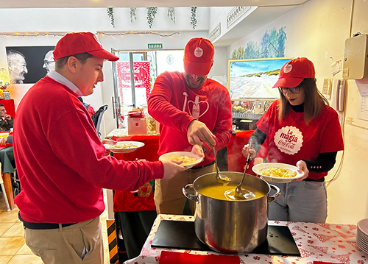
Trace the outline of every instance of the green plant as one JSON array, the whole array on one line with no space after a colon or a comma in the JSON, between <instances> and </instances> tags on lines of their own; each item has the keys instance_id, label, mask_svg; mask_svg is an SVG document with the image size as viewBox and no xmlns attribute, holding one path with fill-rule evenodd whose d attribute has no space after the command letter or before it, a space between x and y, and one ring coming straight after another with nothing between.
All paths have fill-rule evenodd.
<instances>
[{"instance_id":1,"label":"green plant","mask_svg":"<svg viewBox=\"0 0 368 264\"><path fill-rule=\"evenodd\" d=\"M130 8L130 14L131 22L134 22L132 21L137 19L136 13L136 9L138 8Z\"/></svg>"},{"instance_id":2,"label":"green plant","mask_svg":"<svg viewBox=\"0 0 368 264\"><path fill-rule=\"evenodd\" d=\"M197 7L191 7L191 22L190 22L194 30L196 28L197 22L196 15Z\"/></svg>"},{"instance_id":3,"label":"green plant","mask_svg":"<svg viewBox=\"0 0 368 264\"><path fill-rule=\"evenodd\" d=\"M157 12L157 7L148 7L147 10L147 20L150 28L152 27L153 21Z\"/></svg>"},{"instance_id":4,"label":"green plant","mask_svg":"<svg viewBox=\"0 0 368 264\"><path fill-rule=\"evenodd\" d=\"M175 24L175 11L174 7L169 7L168 10L167 15Z\"/></svg>"},{"instance_id":5,"label":"green plant","mask_svg":"<svg viewBox=\"0 0 368 264\"><path fill-rule=\"evenodd\" d=\"M114 20L114 13L113 8L107 8L107 13L110 18L111 24L114 28L115 27Z\"/></svg>"}]
</instances>

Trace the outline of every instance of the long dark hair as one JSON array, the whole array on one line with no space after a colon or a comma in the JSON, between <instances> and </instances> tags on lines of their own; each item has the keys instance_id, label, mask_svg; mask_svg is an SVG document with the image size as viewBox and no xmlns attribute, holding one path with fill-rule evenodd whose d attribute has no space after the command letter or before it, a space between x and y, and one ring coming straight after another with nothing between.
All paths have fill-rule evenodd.
<instances>
[{"instance_id":1,"label":"long dark hair","mask_svg":"<svg viewBox=\"0 0 368 264\"><path fill-rule=\"evenodd\" d=\"M317 87L315 78L304 78L302 82L299 85L300 89L304 90L305 97L304 102L304 119L307 125L313 119L317 117L321 112L323 107L329 105L328 101L320 92ZM280 122L284 118L290 109L291 105L290 104L282 92L280 90L279 118Z\"/></svg>"}]
</instances>

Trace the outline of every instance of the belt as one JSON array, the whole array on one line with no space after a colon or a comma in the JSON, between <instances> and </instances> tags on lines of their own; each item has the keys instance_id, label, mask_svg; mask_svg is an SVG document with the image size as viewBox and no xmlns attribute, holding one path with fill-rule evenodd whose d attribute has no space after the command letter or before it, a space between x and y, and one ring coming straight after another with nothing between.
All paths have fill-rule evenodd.
<instances>
[{"instance_id":1,"label":"belt","mask_svg":"<svg viewBox=\"0 0 368 264\"><path fill-rule=\"evenodd\" d=\"M305 181L309 181L320 182L324 182L325 180L325 178L323 177L319 179L315 179L307 178L303 180Z\"/></svg>"},{"instance_id":2,"label":"belt","mask_svg":"<svg viewBox=\"0 0 368 264\"><path fill-rule=\"evenodd\" d=\"M18 218L23 222L23 226L26 228L31 229L41 230L42 229L58 229L60 226L60 224L52 223L38 223L28 222L22 219L20 215L20 213L18 213ZM75 224L77 223L68 223L66 224L61 224L61 227L65 227L70 226Z\"/></svg>"},{"instance_id":3,"label":"belt","mask_svg":"<svg viewBox=\"0 0 368 264\"><path fill-rule=\"evenodd\" d=\"M195 167L189 168L193 170L200 169L213 165L215 162L216 161L213 161L207 164L202 166Z\"/></svg>"}]
</instances>

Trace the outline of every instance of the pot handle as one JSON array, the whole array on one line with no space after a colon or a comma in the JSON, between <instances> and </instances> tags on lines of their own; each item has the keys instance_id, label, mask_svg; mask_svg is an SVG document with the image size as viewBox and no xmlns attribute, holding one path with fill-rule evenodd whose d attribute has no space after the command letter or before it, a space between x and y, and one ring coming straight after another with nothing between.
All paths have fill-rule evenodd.
<instances>
[{"instance_id":1,"label":"pot handle","mask_svg":"<svg viewBox=\"0 0 368 264\"><path fill-rule=\"evenodd\" d=\"M274 195L270 196L267 197L267 202L269 203L277 199L280 195L280 190L277 186L270 184L269 186L275 190L276 190L276 193Z\"/></svg>"},{"instance_id":2,"label":"pot handle","mask_svg":"<svg viewBox=\"0 0 368 264\"><path fill-rule=\"evenodd\" d=\"M189 199L194 201L196 202L198 201L198 197L199 196L195 195L195 191L193 187L193 184L187 184L182 190L184 195ZM189 189L189 193L188 191Z\"/></svg>"}]
</instances>

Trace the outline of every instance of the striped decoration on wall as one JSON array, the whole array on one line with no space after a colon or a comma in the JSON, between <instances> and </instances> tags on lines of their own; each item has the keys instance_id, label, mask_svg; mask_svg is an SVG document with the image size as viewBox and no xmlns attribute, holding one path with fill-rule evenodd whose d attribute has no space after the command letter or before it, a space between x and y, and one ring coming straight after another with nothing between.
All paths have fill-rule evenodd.
<instances>
[{"instance_id":1,"label":"striped decoration on wall","mask_svg":"<svg viewBox=\"0 0 368 264\"><path fill-rule=\"evenodd\" d=\"M118 264L119 263L119 259L117 242L116 229L115 220L106 220L107 227L107 231L109 248L110 263Z\"/></svg>"}]
</instances>

